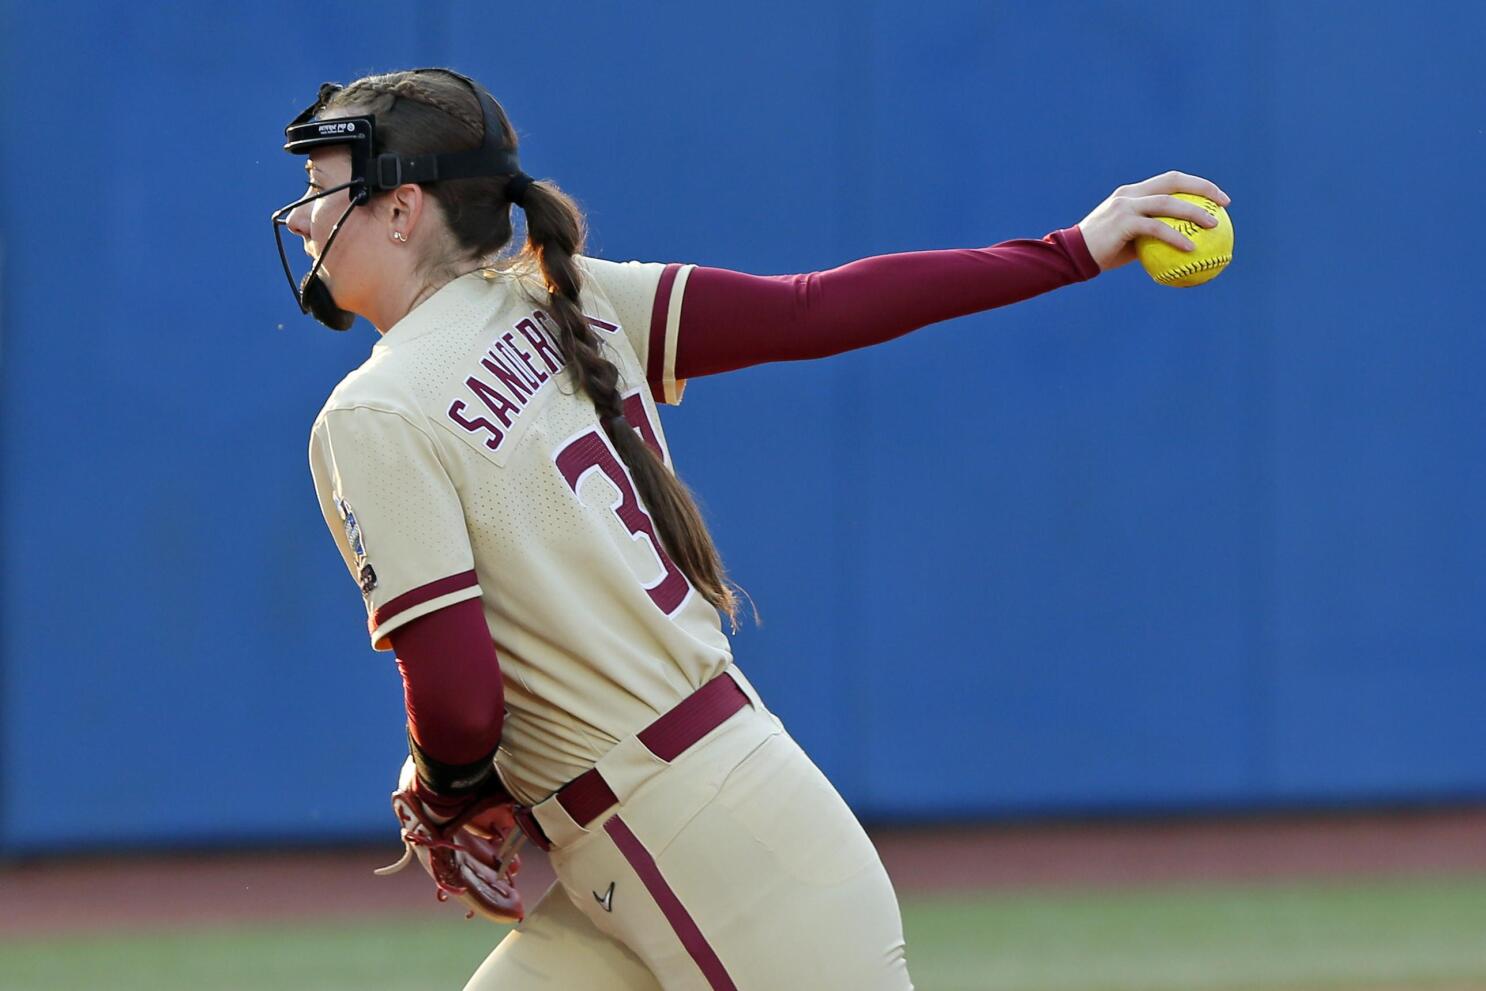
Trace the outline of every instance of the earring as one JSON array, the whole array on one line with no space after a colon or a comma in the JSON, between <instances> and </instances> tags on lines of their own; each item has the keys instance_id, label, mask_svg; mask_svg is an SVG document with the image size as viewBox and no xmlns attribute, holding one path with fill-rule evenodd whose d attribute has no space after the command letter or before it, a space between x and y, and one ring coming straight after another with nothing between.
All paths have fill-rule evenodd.
<instances>
[{"instance_id":1,"label":"earring","mask_svg":"<svg viewBox=\"0 0 1486 991\"><path fill-rule=\"evenodd\" d=\"M402 243L406 243L408 239L407 235L401 232L396 231L392 231L391 236L394 240Z\"/></svg>"}]
</instances>

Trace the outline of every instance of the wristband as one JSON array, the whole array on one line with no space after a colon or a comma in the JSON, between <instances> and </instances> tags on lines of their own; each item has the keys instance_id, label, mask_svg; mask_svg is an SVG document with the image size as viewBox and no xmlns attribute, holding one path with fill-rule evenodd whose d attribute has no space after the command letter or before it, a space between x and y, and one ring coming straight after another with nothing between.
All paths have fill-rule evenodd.
<instances>
[{"instance_id":1,"label":"wristband","mask_svg":"<svg viewBox=\"0 0 1486 991\"><path fill-rule=\"evenodd\" d=\"M446 764L426 754L416 742L409 726L408 733L409 749L418 777L429 789L438 794L453 797L463 796L481 789L495 774L494 758L498 749L498 745L485 756L467 764Z\"/></svg>"}]
</instances>

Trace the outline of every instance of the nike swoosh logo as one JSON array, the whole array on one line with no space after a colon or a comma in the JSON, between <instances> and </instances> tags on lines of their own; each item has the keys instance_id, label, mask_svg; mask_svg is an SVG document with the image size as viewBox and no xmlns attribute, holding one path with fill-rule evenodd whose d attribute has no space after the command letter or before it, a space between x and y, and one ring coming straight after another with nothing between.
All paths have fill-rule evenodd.
<instances>
[{"instance_id":1,"label":"nike swoosh logo","mask_svg":"<svg viewBox=\"0 0 1486 991\"><path fill-rule=\"evenodd\" d=\"M615 886L615 882L611 882L605 894L601 896L598 892L594 891L593 894L596 900L603 909L607 912L612 912L612 905Z\"/></svg>"}]
</instances>

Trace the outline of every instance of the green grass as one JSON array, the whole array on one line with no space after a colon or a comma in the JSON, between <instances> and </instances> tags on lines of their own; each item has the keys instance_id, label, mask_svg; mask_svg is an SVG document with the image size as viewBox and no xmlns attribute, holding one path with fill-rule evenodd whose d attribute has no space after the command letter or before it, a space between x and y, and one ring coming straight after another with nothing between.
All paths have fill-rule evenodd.
<instances>
[{"instance_id":1,"label":"green grass","mask_svg":"<svg viewBox=\"0 0 1486 991\"><path fill-rule=\"evenodd\" d=\"M904 905L910 964L919 991L1146 991L1219 989L1486 988L1486 878L1461 881L1425 880L1189 887L1097 892L1050 892L908 899ZM321 923L0 942L0 987L8 991L63 991L104 988L120 991L314 991L459 989L501 933L488 926L434 916L390 921Z\"/></svg>"},{"instance_id":2,"label":"green grass","mask_svg":"<svg viewBox=\"0 0 1486 991\"><path fill-rule=\"evenodd\" d=\"M1486 878L1463 881L1391 881L1172 888L1071 895L1045 893L905 902L910 969L921 991L980 991L987 988L1032 991L1138 991L1283 988L1486 988Z\"/></svg>"}]
</instances>

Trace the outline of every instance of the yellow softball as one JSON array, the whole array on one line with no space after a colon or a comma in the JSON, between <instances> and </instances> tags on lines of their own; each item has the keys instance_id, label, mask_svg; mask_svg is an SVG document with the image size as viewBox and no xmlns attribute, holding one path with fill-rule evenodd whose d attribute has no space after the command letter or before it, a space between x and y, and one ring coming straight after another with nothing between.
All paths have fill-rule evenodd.
<instances>
[{"instance_id":1,"label":"yellow softball","mask_svg":"<svg viewBox=\"0 0 1486 991\"><path fill-rule=\"evenodd\" d=\"M1163 217L1158 219L1187 237L1197 247L1192 252L1183 251L1155 237L1142 236L1136 239L1136 254L1147 272L1159 284L1178 287L1188 287L1202 284L1216 277L1231 261L1234 241L1234 230L1230 219L1223 207L1201 195L1175 192L1176 197L1198 205L1218 221L1217 227L1205 228L1189 220Z\"/></svg>"}]
</instances>

